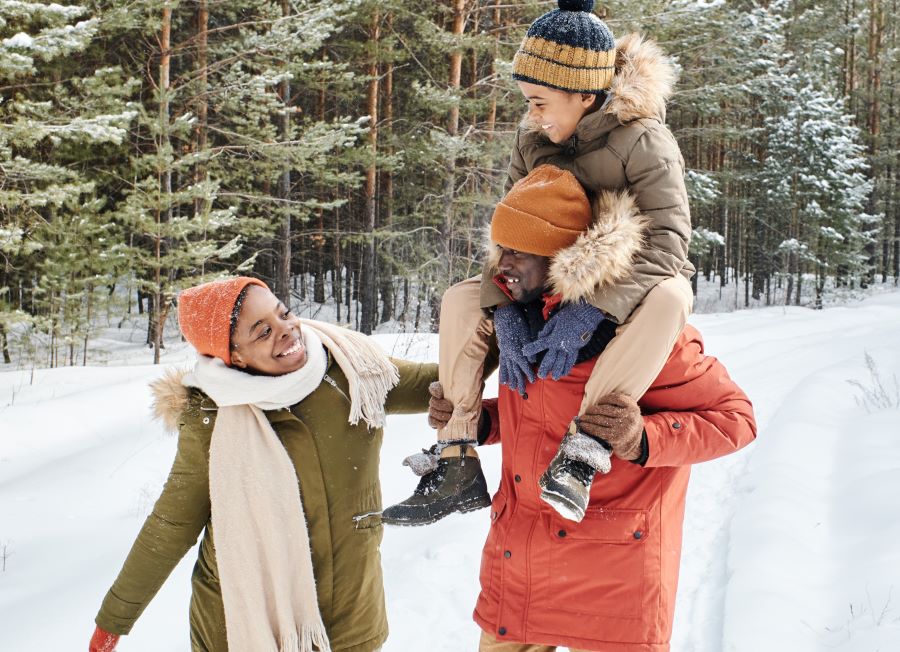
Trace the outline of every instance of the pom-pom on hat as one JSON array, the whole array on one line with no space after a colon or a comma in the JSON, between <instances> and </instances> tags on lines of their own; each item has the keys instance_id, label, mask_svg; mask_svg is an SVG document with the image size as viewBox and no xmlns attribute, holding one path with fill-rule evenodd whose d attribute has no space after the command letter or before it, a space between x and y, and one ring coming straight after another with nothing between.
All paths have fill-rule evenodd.
<instances>
[{"instance_id":1,"label":"pom-pom on hat","mask_svg":"<svg viewBox=\"0 0 900 652\"><path fill-rule=\"evenodd\" d=\"M560 250L573 244L590 225L593 218L592 209L585 191L575 176L570 172L551 165L541 165L517 182L495 208L491 223L491 242L502 247L528 253L550 257Z\"/></svg>"},{"instance_id":2,"label":"pom-pom on hat","mask_svg":"<svg viewBox=\"0 0 900 652\"><path fill-rule=\"evenodd\" d=\"M616 54L614 37L605 23L592 13L595 0L559 0L558 8L544 14L531 24L522 43L513 60L513 79L574 93L596 93L609 89L614 75Z\"/></svg>"},{"instance_id":3,"label":"pom-pom on hat","mask_svg":"<svg viewBox=\"0 0 900 652\"><path fill-rule=\"evenodd\" d=\"M257 279L249 277L237 277L235 278L212 281L182 291L178 297L178 316L180 329L185 338L200 354L219 358L231 367L230 342L231 320L235 305L242 291L249 285L256 285L269 289L265 283Z\"/></svg>"}]
</instances>

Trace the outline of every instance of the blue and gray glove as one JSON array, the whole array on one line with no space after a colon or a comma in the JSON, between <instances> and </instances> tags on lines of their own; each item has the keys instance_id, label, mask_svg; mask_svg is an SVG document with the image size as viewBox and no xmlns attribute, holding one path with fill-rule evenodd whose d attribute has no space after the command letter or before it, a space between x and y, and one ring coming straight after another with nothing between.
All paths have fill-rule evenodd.
<instances>
[{"instance_id":1,"label":"blue and gray glove","mask_svg":"<svg viewBox=\"0 0 900 652\"><path fill-rule=\"evenodd\" d=\"M534 382L535 376L530 362L523 353L523 347L530 342L531 338L530 330L521 309L515 303L496 308L493 318L500 352L499 371L499 382L524 395L527 382Z\"/></svg>"},{"instance_id":2,"label":"blue and gray glove","mask_svg":"<svg viewBox=\"0 0 900 652\"><path fill-rule=\"evenodd\" d=\"M579 352L591 339L595 331L605 316L603 312L581 299L576 303L565 304L546 323L534 341L524 346L522 353L532 362L536 361L537 355L542 351L546 351L538 370L538 377L545 378L549 375L556 380L568 375L575 363Z\"/></svg>"}]
</instances>

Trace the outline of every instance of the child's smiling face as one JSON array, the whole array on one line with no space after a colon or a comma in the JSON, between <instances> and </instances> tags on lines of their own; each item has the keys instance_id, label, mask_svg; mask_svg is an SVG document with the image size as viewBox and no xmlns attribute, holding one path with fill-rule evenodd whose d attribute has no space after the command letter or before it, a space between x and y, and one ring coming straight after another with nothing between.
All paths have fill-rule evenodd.
<instances>
[{"instance_id":1,"label":"child's smiling face","mask_svg":"<svg viewBox=\"0 0 900 652\"><path fill-rule=\"evenodd\" d=\"M528 104L527 120L533 128L543 131L552 142L560 144L569 139L574 134L580 119L594 108L598 96L592 94L570 93L527 82L519 81L518 85Z\"/></svg>"}]
</instances>

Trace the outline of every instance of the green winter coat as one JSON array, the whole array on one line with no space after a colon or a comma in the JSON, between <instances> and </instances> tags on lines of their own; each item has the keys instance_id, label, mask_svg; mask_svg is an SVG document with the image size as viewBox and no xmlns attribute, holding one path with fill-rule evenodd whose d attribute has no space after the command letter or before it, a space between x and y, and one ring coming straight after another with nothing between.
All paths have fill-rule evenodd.
<instances>
[{"instance_id":1,"label":"green winter coat","mask_svg":"<svg viewBox=\"0 0 900 652\"><path fill-rule=\"evenodd\" d=\"M695 269L687 259L692 228L684 177L684 162L677 143L665 124L665 103L671 92L675 74L673 68L656 45L634 34L618 40L616 70L607 104L597 111L582 117L571 140L561 144L552 143L542 132L519 127L509 165L506 190L536 167L549 164L571 171L589 192L596 195L602 191L625 191L633 198L636 209L649 219L646 245L635 255L633 272L625 278L597 289L587 299L615 322L623 323L651 289L661 281L683 273L689 279ZM487 308L508 303L508 299L490 279L498 272L488 261L481 286L481 306Z\"/></svg>"},{"instance_id":2,"label":"green winter coat","mask_svg":"<svg viewBox=\"0 0 900 652\"><path fill-rule=\"evenodd\" d=\"M308 526L319 608L334 651L370 652L381 647L388 634L379 548L382 536L379 466L382 429L368 430L364 422L352 427L348 422L350 401L347 378L330 356L326 378L312 394L290 408L265 412L270 423L285 447L297 471L304 512ZM184 388L174 375L155 386L157 412L180 431L176 458L161 495L140 532L118 576L102 604L95 623L111 633L126 635L176 565L203 533L193 577L190 610L191 649L195 651L224 652L227 648L224 614L218 578L215 550L211 529L208 467L210 442L218 407L200 390ZM411 413L427 411L429 383L437 380L437 365L393 360L400 373L400 382L389 394L385 405L387 413Z\"/></svg>"}]
</instances>

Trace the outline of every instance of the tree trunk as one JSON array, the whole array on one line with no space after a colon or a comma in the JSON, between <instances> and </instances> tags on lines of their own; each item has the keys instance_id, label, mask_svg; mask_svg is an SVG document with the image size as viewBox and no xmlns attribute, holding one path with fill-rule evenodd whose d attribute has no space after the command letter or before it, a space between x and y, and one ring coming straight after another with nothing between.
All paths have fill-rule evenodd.
<instances>
[{"instance_id":1,"label":"tree trunk","mask_svg":"<svg viewBox=\"0 0 900 652\"><path fill-rule=\"evenodd\" d=\"M325 253L325 235L324 210L320 207L316 209L318 233L313 239L313 246L315 253L315 259L313 301L320 304L325 302L325 278L326 274ZM320 122L324 123L326 116L326 83L323 76L320 86L317 109ZM325 200L326 189L322 188L319 199ZM322 56L323 62L328 60L324 50Z\"/></svg>"},{"instance_id":2,"label":"tree trunk","mask_svg":"<svg viewBox=\"0 0 900 652\"><path fill-rule=\"evenodd\" d=\"M286 307L291 308L291 261L292 253L291 240L292 234L289 202L283 202L284 214L279 231L278 262L276 272L276 294ZM283 103L283 108L279 123L279 136L282 142L290 141L290 123L291 89L289 79L285 78L280 83L280 96ZM291 177L290 168L286 165L281 173L279 181L278 195L281 199L289 200L291 192ZM291 8L289 0L281 0L282 17L289 17Z\"/></svg>"},{"instance_id":3,"label":"tree trunk","mask_svg":"<svg viewBox=\"0 0 900 652\"><path fill-rule=\"evenodd\" d=\"M444 218L441 235L444 248L446 271L446 283L448 287L453 281L452 246L453 232L454 201L456 181L456 161L455 154L452 150L445 163L445 179L443 196L444 200ZM453 11L452 34L456 42L450 54L449 77L448 86L451 92L458 94L461 82L462 56L462 49L459 42L464 30L466 0L452 0ZM458 99L451 107L447 127L448 136L454 137L458 136L460 111ZM432 312L433 317L437 316L438 310L433 305Z\"/></svg>"},{"instance_id":4,"label":"tree trunk","mask_svg":"<svg viewBox=\"0 0 900 652\"><path fill-rule=\"evenodd\" d=\"M868 110L867 121L868 131L870 171L873 183L866 210L867 214L874 215L878 212L877 199L879 192L879 143L880 121L880 87L881 83L880 66L880 42L883 29L883 14L879 0L869 0L868 69L866 88ZM873 238L865 247L867 266L865 276L867 284L873 283L876 271L876 244ZM876 224L866 223L865 229L871 231L876 230Z\"/></svg>"},{"instance_id":5,"label":"tree trunk","mask_svg":"<svg viewBox=\"0 0 900 652\"><path fill-rule=\"evenodd\" d=\"M360 331L370 335L374 329L377 304L375 277L376 271L375 235L377 206L376 202L377 180L378 112L379 79L378 72L378 47L380 36L380 9L374 7L370 31L369 47L371 48L368 71L369 78L367 100L367 109L370 117L368 142L369 148L369 164L366 171L365 194L365 208L366 218L365 231L367 235L361 258L361 302Z\"/></svg>"},{"instance_id":6,"label":"tree trunk","mask_svg":"<svg viewBox=\"0 0 900 652\"><path fill-rule=\"evenodd\" d=\"M207 178L207 170L206 163L203 157L208 149L208 68L207 64L208 52L208 21L209 17L208 0L197 0L198 4L197 17L197 57L198 81L197 104L197 121L194 129L195 151L199 157L194 169L194 184L203 184ZM194 200L194 210L195 218L200 218L205 220L208 209L208 202L203 197L199 197ZM201 273L205 274L205 259L201 268ZM205 228L203 235L204 242L207 236Z\"/></svg>"},{"instance_id":7,"label":"tree trunk","mask_svg":"<svg viewBox=\"0 0 900 652\"><path fill-rule=\"evenodd\" d=\"M8 342L7 332L5 326L0 322L0 349L2 349L3 359L5 364L11 364L11 357L9 349Z\"/></svg>"},{"instance_id":8,"label":"tree trunk","mask_svg":"<svg viewBox=\"0 0 900 652\"><path fill-rule=\"evenodd\" d=\"M83 366L86 366L90 329L92 317L93 299L93 287L88 283L85 289L87 295L86 314L86 324L83 342Z\"/></svg>"},{"instance_id":9,"label":"tree trunk","mask_svg":"<svg viewBox=\"0 0 900 652\"><path fill-rule=\"evenodd\" d=\"M489 77L493 78L495 71L495 61L500 58L500 48L501 0L495 0L492 15L492 27L494 34L493 54L489 63ZM497 90L496 85L492 81L490 93L490 101L486 128L487 132L487 139L489 142L493 140L496 127L497 109L498 104L497 99Z\"/></svg>"},{"instance_id":10,"label":"tree trunk","mask_svg":"<svg viewBox=\"0 0 900 652\"><path fill-rule=\"evenodd\" d=\"M387 239L382 243L381 270L381 288L382 302L381 323L387 322L394 318L396 311L396 301L394 287L395 267L391 253L391 240ZM392 143L393 129L393 84L394 66L393 61L389 58L384 77L383 101L384 105L384 122L388 146L387 153L390 157L394 152ZM383 184L382 195L384 199L383 225L391 235L393 226L394 194L393 174L390 170L382 172ZM386 25L388 33L393 32L393 13L389 13L386 17Z\"/></svg>"},{"instance_id":11,"label":"tree trunk","mask_svg":"<svg viewBox=\"0 0 900 652\"><path fill-rule=\"evenodd\" d=\"M156 206L156 217L157 231L155 235L155 284L153 302L154 309L149 316L153 324L153 336L154 364L158 364L160 360L166 311L164 307L168 304L164 296L162 272L162 256L163 246L162 223L170 221L171 215L172 181L171 165L167 165L165 169L157 168L159 194ZM159 91L160 95L159 112L159 120L160 134L157 142L158 162L163 161L162 152L169 147L169 113L170 63L171 51L170 47L172 8L168 4L163 7L160 41ZM162 210L163 197L165 197L166 209Z\"/></svg>"}]
</instances>

